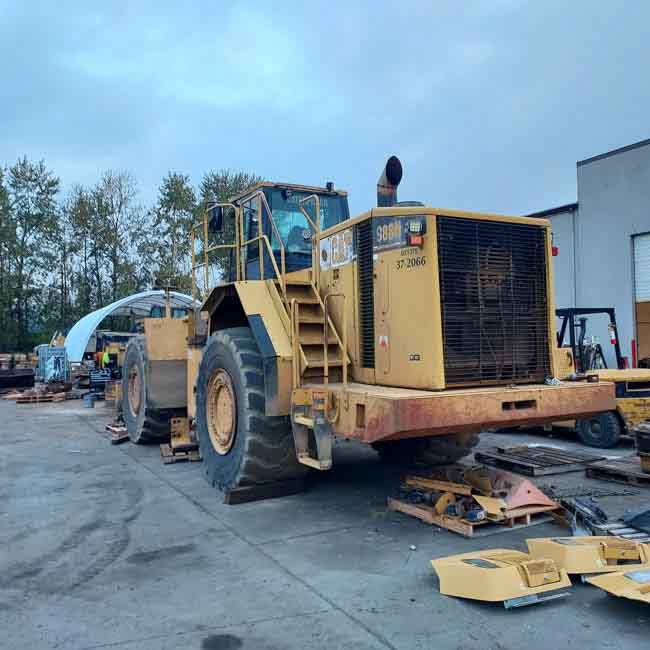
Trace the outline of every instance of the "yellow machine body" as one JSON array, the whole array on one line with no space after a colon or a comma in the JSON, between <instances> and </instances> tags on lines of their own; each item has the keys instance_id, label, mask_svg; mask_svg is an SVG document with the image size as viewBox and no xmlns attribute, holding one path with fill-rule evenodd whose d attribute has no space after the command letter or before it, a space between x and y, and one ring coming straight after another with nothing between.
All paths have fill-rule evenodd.
<instances>
[{"instance_id":1,"label":"yellow machine body","mask_svg":"<svg viewBox=\"0 0 650 650\"><path fill-rule=\"evenodd\" d=\"M650 604L650 568L648 569L627 570L615 573L595 576L587 578L587 582L605 591L611 595Z\"/></svg>"},{"instance_id":2,"label":"yellow machine body","mask_svg":"<svg viewBox=\"0 0 650 650\"><path fill-rule=\"evenodd\" d=\"M212 206L192 233L193 287L207 322L209 336L228 328L249 327L263 362L265 416L290 416L299 462L322 470L331 467L331 436L353 438L371 444L452 434L471 435L490 427L544 424L563 419L584 417L615 408L613 384L557 381L560 370L556 349L550 224L547 220L389 203L328 226L327 206L346 197L333 189L264 183L223 204ZM279 234L290 220L310 249L310 263L305 252L301 269L292 262L292 248ZM210 255L229 255L230 268L223 283L210 287ZM196 411L191 399L200 369L198 352L190 350L186 391L190 415ZM286 197L280 211L270 209L277 192ZM235 217L228 237L223 227L227 212ZM295 210L289 221L287 204L292 201L304 217Z\"/></svg>"},{"instance_id":3,"label":"yellow machine body","mask_svg":"<svg viewBox=\"0 0 650 650\"><path fill-rule=\"evenodd\" d=\"M315 394L324 390L337 411L332 424L336 434L372 442L428 434L481 431L484 427L545 423L557 418L591 414L614 407L612 385L569 382L545 386L543 375L554 376L556 367L552 317L553 311L549 224L541 220L427 208L377 208L319 233L317 267L288 274L280 279L241 280L214 287L203 304L211 333L232 322L233 304L241 315L236 324L251 326L268 364L266 402L268 415L289 415L292 403L310 407ZM447 220L512 225L540 230L546 264L543 292L546 338L536 343L544 348L536 352L547 361L547 369L514 381L480 378L450 381L446 371L436 229L441 214ZM359 264L354 245L356 228L365 224L373 231L372 276L372 313L363 302ZM287 302L293 298L298 302L300 322L295 329L311 329L294 349L291 315ZM323 331L326 301L328 309L328 378L324 378ZM411 221L419 224L424 233L417 247L406 244ZM503 363L511 363L515 341L501 355ZM343 364L342 341L346 340L347 363ZM498 272L485 282L500 283ZM372 347L372 363L363 357ZM344 364L347 371L346 381L341 377Z\"/></svg>"},{"instance_id":4,"label":"yellow machine body","mask_svg":"<svg viewBox=\"0 0 650 650\"><path fill-rule=\"evenodd\" d=\"M526 540L529 553L533 558L547 558L553 560L557 566L565 570L569 574L588 574L614 572L620 571L623 566L627 570L633 570L645 567L650 568L650 546L630 540L613 536L589 536L582 537L540 538Z\"/></svg>"},{"instance_id":5,"label":"yellow machine body","mask_svg":"<svg viewBox=\"0 0 650 650\"><path fill-rule=\"evenodd\" d=\"M445 595L492 602L503 602L506 608L526 605L566 595L565 590L572 585L566 571L555 564L552 559L538 558L515 550L501 549L492 549L440 558L430 561L439 578L440 584L440 592Z\"/></svg>"}]
</instances>

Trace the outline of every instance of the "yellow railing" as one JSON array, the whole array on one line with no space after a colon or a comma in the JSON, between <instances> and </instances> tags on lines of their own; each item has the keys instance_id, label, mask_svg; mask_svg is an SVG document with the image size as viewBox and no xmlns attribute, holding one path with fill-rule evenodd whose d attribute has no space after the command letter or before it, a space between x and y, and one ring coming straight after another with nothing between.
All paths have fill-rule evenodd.
<instances>
[{"instance_id":1,"label":"yellow railing","mask_svg":"<svg viewBox=\"0 0 650 650\"><path fill-rule=\"evenodd\" d=\"M260 189L246 200L258 198L260 218L257 236L244 241L242 208L230 203L212 203L204 213L202 221L191 228L192 264L192 296L197 297L196 273L202 268L204 276L204 289L207 295L209 288L209 253L220 250L235 249L236 277L237 281L248 279L242 253L245 247L258 242L258 260L261 280L265 280L265 267L264 252L268 253L275 276L279 281L283 298L287 301L285 248L265 195ZM323 343L324 365L324 386L329 384L329 338L331 328L342 356L342 377L344 388L347 388L349 359L347 351L347 299L343 293L328 293L322 301L324 316L324 339ZM299 207L313 230L312 243L312 283L320 301L320 199L316 193L299 200ZM234 242L209 245L209 231L208 210L215 207L232 208L235 216ZM290 330L293 361L293 388L300 388L302 362L299 338L299 304L294 298L289 304ZM329 301L334 298L343 298L342 322L343 334L342 339L334 326L330 328L329 309ZM264 230L264 212L271 225L272 232L278 242L280 257L279 267L272 246ZM316 211L316 219L312 219L305 208L305 204L314 200ZM196 245L197 240L202 240L201 260L197 254Z\"/></svg>"},{"instance_id":2,"label":"yellow railing","mask_svg":"<svg viewBox=\"0 0 650 650\"><path fill-rule=\"evenodd\" d=\"M300 388L301 384L301 364L299 338L299 308L297 300L293 298L290 303L289 315L290 319L290 334L292 353L292 381L294 389Z\"/></svg>"},{"instance_id":3,"label":"yellow railing","mask_svg":"<svg viewBox=\"0 0 650 650\"><path fill-rule=\"evenodd\" d=\"M190 231L191 241L192 285L192 297L196 299L198 292L196 278L196 272L202 268L204 277L204 290L206 294L209 288L209 254L215 251L225 249L235 249L235 260L237 272L236 276L237 280L241 279L240 258L240 248L239 209L234 205L230 203L213 203L208 206L204 212L201 222L192 226ZM230 208L234 210L235 218L235 241L232 243L209 245L209 228L208 211L214 207ZM202 241L201 261L197 261L196 244L197 240ZM207 296L200 296L204 298Z\"/></svg>"},{"instance_id":4,"label":"yellow railing","mask_svg":"<svg viewBox=\"0 0 650 650\"><path fill-rule=\"evenodd\" d=\"M243 222L241 208L229 203L211 203L204 212L202 221L191 228L192 268L192 295L196 298L197 287L196 272L203 267L205 291L209 291L209 253L219 250L235 248L236 277L238 281L247 279L246 268L242 261L242 251L245 247L258 241L258 260L260 272L260 279L264 279L265 275L264 252L268 252L275 275L280 284L282 294L286 301L286 254L283 242L264 193L260 189L246 200L258 199L260 218L258 230L260 235L244 241ZM209 228L208 211L214 207L233 208L235 216L235 241L231 243L209 245ZM264 233L264 222L265 214L269 221L273 234L277 240L280 256L280 265L278 266L273 249L268 238ZM203 243L201 254L203 259L197 262L196 241L201 239Z\"/></svg>"},{"instance_id":5,"label":"yellow railing","mask_svg":"<svg viewBox=\"0 0 650 650\"><path fill-rule=\"evenodd\" d=\"M349 359L347 352L347 300L345 294L341 293L328 293L323 300L324 310L324 384L326 388L329 382L329 358L328 354L329 348L329 313L328 308L329 300L336 297L343 299L342 328L342 340L337 331L336 328L332 328L335 337L341 354L342 362L342 381L344 389L347 389L348 379L347 375Z\"/></svg>"},{"instance_id":6,"label":"yellow railing","mask_svg":"<svg viewBox=\"0 0 650 650\"><path fill-rule=\"evenodd\" d=\"M319 258L320 254L320 199L318 195L313 194L304 198L299 201L299 208L313 229L312 244L312 281L318 293L320 287L320 262ZM316 210L316 221L312 220L303 205L312 200L315 202Z\"/></svg>"}]
</instances>

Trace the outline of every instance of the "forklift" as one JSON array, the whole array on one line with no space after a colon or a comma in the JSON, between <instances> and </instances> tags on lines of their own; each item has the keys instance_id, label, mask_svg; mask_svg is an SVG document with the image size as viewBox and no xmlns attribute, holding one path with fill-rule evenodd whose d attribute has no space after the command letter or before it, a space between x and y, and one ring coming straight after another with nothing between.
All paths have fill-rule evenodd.
<instances>
[{"instance_id":1,"label":"forklift","mask_svg":"<svg viewBox=\"0 0 650 650\"><path fill-rule=\"evenodd\" d=\"M570 308L556 309L556 315L562 321L557 334L558 353L567 377L613 382L615 386L616 410L602 412L594 416L575 420L575 429L582 442L590 447L609 448L616 446L622 436L633 436L639 424L650 419L650 369L629 368L627 361L621 353L614 307L604 308ZM609 319L608 326L609 338L615 352L616 368L609 368L600 343L593 337L587 337L588 316L605 314Z\"/></svg>"}]
</instances>

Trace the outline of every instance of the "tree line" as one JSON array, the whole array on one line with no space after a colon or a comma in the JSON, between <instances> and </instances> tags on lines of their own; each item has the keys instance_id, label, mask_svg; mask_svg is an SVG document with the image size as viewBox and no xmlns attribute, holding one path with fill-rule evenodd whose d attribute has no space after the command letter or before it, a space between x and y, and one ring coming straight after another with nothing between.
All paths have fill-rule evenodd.
<instances>
[{"instance_id":1,"label":"tree line","mask_svg":"<svg viewBox=\"0 0 650 650\"><path fill-rule=\"evenodd\" d=\"M65 332L82 316L127 295L166 283L189 294L191 283L190 229L198 220L204 205L211 201L224 201L261 180L254 174L224 170L206 172L196 188L187 175L171 171L162 179L154 203L147 206L140 203L137 182L129 172L107 170L93 186L75 185L63 194L59 177L42 161L33 161L24 156L11 166L0 166L0 352L28 351L36 344L49 341L55 331Z\"/></svg>"}]
</instances>

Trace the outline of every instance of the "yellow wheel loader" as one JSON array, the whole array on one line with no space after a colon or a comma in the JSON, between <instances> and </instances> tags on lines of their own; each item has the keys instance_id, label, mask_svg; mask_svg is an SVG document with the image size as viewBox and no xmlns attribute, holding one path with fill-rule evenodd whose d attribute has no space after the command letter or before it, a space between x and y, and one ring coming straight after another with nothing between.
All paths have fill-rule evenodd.
<instances>
[{"instance_id":1,"label":"yellow wheel loader","mask_svg":"<svg viewBox=\"0 0 650 650\"><path fill-rule=\"evenodd\" d=\"M545 423L560 419L584 417L615 408L613 385L607 383L559 382L556 373L550 225L548 221L432 208L417 202L397 203L397 187L403 174L400 160L390 157L378 182L378 206L351 219L346 194L331 185L312 187L281 183L263 183L223 204L210 205L192 236L193 292L202 302L200 315L186 318L184 333L165 333L165 345L185 364L187 417L193 420L208 480L224 491L301 479L307 469L328 470L332 465L332 441L337 436L370 444L387 460L451 463L468 454L483 428ZM158 398L153 412L165 405Z\"/></svg>"}]
</instances>

